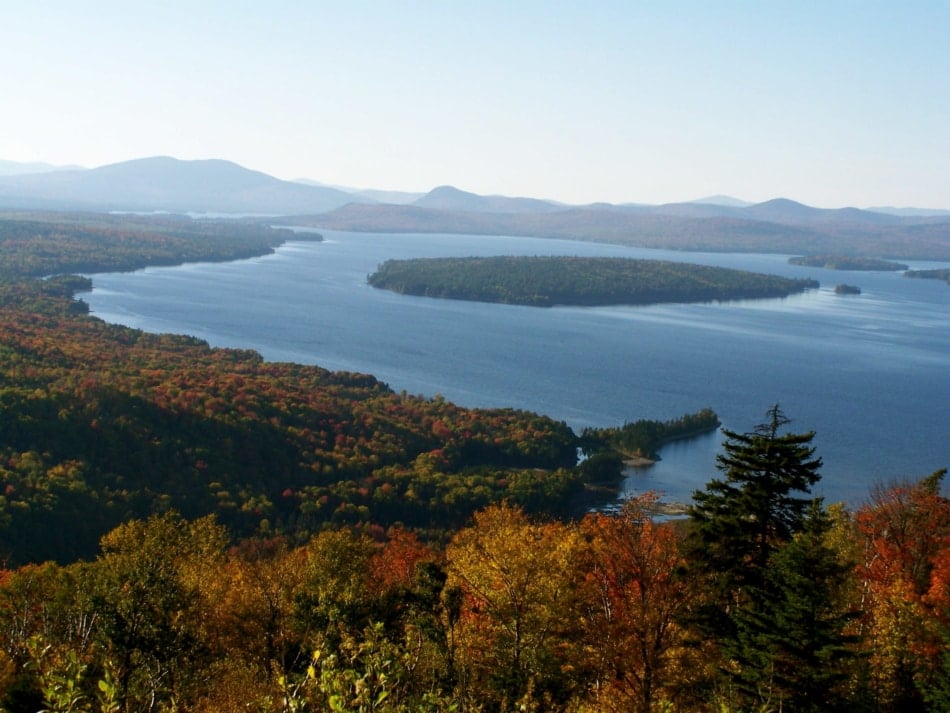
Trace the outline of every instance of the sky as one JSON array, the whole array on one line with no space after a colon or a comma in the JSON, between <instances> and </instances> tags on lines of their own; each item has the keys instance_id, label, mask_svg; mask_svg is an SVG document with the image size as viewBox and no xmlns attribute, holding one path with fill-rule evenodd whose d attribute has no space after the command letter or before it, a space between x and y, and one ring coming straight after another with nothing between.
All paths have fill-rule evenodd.
<instances>
[{"instance_id":1,"label":"sky","mask_svg":"<svg viewBox=\"0 0 950 713\"><path fill-rule=\"evenodd\" d=\"M223 158L284 179L305 178L342 186L423 192L446 184L477 193L545 198L571 203L664 203L724 194L755 202L782 196L820 207L909 206L950 210L950 0L897 2L817 0L615 2L362 0L176 1L134 3L88 0L0 1L0 159L92 167L159 154L185 159Z\"/></svg>"}]
</instances>

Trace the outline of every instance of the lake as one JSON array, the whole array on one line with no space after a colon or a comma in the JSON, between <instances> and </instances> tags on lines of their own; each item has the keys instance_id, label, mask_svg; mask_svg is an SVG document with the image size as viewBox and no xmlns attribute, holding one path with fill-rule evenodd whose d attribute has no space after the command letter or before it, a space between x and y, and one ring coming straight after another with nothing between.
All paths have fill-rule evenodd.
<instances>
[{"instance_id":1,"label":"lake","mask_svg":"<svg viewBox=\"0 0 950 713\"><path fill-rule=\"evenodd\" d=\"M825 463L818 492L830 500L861 504L874 483L923 476L950 464L950 288L943 281L906 279L900 273L842 272L790 265L783 255L688 253L559 240L459 235L363 234L324 230L325 242L289 242L269 256L228 263L202 263L92 276L95 288L82 296L96 317L145 330L195 335L214 345L256 349L266 358L373 374L397 391L443 396L464 406L525 408L562 420L579 432L584 426L610 426L645 418L666 420L710 406L728 429L750 432L778 402L797 432L815 430L814 445ZM631 307L535 308L404 296L368 287L366 278L384 259L498 254L614 256L685 261L819 280L822 288L782 299ZM628 492L656 489L681 502L717 474L714 461L723 437L721 432L664 447L661 462L628 478ZM836 295L833 288L841 282L860 286L861 295ZM942 263L913 262L911 268L947 267Z\"/></svg>"}]
</instances>

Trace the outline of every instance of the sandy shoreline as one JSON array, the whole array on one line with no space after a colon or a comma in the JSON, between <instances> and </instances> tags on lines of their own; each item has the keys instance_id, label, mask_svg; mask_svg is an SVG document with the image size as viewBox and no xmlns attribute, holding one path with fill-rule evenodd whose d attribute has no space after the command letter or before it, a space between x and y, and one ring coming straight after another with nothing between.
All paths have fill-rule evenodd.
<instances>
[{"instance_id":1,"label":"sandy shoreline","mask_svg":"<svg viewBox=\"0 0 950 713\"><path fill-rule=\"evenodd\" d=\"M629 456L624 458L623 462L626 467L635 468L642 468L654 465L656 461L646 457L640 456Z\"/></svg>"}]
</instances>

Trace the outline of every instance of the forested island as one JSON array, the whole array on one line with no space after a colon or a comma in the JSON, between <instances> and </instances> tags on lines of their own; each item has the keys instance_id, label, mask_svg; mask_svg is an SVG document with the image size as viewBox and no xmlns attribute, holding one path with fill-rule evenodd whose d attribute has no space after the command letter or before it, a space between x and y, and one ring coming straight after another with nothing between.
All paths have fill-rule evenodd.
<instances>
[{"instance_id":1,"label":"forested island","mask_svg":"<svg viewBox=\"0 0 950 713\"><path fill-rule=\"evenodd\" d=\"M499 256L495 257L431 258L385 261L367 280L372 286L410 295L536 306L573 305L586 306L609 305L639 305L668 302L695 302L788 296L818 286L815 280L798 280L732 269L656 260L547 256Z\"/></svg>"},{"instance_id":2,"label":"forested island","mask_svg":"<svg viewBox=\"0 0 950 713\"><path fill-rule=\"evenodd\" d=\"M950 269L934 269L932 270L910 270L905 272L905 276L913 278L934 279L942 280L950 284Z\"/></svg>"},{"instance_id":3,"label":"forested island","mask_svg":"<svg viewBox=\"0 0 950 713\"><path fill-rule=\"evenodd\" d=\"M839 295L857 295L861 294L861 289L857 286L845 284L838 284L835 288L835 293Z\"/></svg>"},{"instance_id":4,"label":"forested island","mask_svg":"<svg viewBox=\"0 0 950 713\"><path fill-rule=\"evenodd\" d=\"M874 258L843 255L809 255L789 258L789 264L845 271L891 271L908 270L908 265L896 262Z\"/></svg>"},{"instance_id":5,"label":"forested island","mask_svg":"<svg viewBox=\"0 0 950 713\"><path fill-rule=\"evenodd\" d=\"M266 248L273 233L229 243L231 225L201 226L189 237L154 227L126 234L86 226L74 233L63 216L30 228L0 224L0 709L9 713L61 713L371 711L378 713L504 713L514 710L589 713L605 711L854 710L884 713L948 709L950 697L950 501L940 491L946 471L870 490L868 501L855 511L811 497L822 467L809 432L790 432L777 404L750 433L723 430L723 450L682 520L654 522L655 493L629 500L614 512L586 511L591 493L611 498L625 455L655 456L661 444L719 427L711 409L662 422L644 420L576 435L561 421L515 409L465 409L444 400L395 392L372 376L264 360L252 350L215 349L192 337L150 334L91 318L73 293L90 286L88 278L60 274L77 264L136 265L159 243L163 261Z\"/></svg>"}]
</instances>

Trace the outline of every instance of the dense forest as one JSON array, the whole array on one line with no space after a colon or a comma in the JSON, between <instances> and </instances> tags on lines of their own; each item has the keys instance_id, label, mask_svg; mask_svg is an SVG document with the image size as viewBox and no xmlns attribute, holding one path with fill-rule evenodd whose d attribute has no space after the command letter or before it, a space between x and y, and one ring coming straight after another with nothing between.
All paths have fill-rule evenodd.
<instances>
[{"instance_id":1,"label":"dense forest","mask_svg":"<svg viewBox=\"0 0 950 713\"><path fill-rule=\"evenodd\" d=\"M321 240L320 236L313 233L296 234L288 229L276 229L252 223L224 222L196 220L183 216L144 216L79 213L0 213L0 278L47 275L72 272L80 273L135 270L148 266L180 264L184 262L233 260L266 254L291 237L296 240Z\"/></svg>"},{"instance_id":2,"label":"dense forest","mask_svg":"<svg viewBox=\"0 0 950 713\"><path fill-rule=\"evenodd\" d=\"M881 259L852 256L834 255L808 255L810 256L793 257L788 260L790 264L813 267L820 267L833 270L852 271L891 271L908 270L908 265Z\"/></svg>"},{"instance_id":3,"label":"dense forest","mask_svg":"<svg viewBox=\"0 0 950 713\"><path fill-rule=\"evenodd\" d=\"M576 436L565 424L534 414L506 409L469 411L442 400L398 394L368 375L329 372L316 367L265 362L254 352L211 348L194 338L147 334L82 316L59 279L37 283L9 283L0 287L0 351L0 407L3 417L0 445L0 529L6 556L14 561L49 558L64 560L94 554L100 535L129 517L173 507L191 518L212 512L237 533L313 532L325 525L387 525L399 522L411 527L440 528L458 526L476 509L505 497L534 511L565 505L582 486L576 469Z\"/></svg>"},{"instance_id":4,"label":"dense forest","mask_svg":"<svg viewBox=\"0 0 950 713\"><path fill-rule=\"evenodd\" d=\"M664 302L690 302L785 296L819 286L814 280L798 280L732 269L655 260L547 256L525 257L498 256L483 258L427 258L385 261L367 280L373 286L412 295L538 306L648 304Z\"/></svg>"},{"instance_id":5,"label":"dense forest","mask_svg":"<svg viewBox=\"0 0 950 713\"><path fill-rule=\"evenodd\" d=\"M190 242L153 225L148 235L98 238L93 227L61 240L50 225L4 233L0 224L0 513L0 710L12 713L281 712L469 713L659 711L925 711L950 707L950 501L940 493L945 469L917 480L875 486L856 510L811 497L822 468L809 432L794 432L777 404L751 433L724 430L723 450L682 520L654 521L655 493L628 501L616 512L587 512L591 497L609 497L625 454L653 454L664 443L718 426L709 409L666 422L639 421L576 435L564 424L533 413L506 409L463 409L444 400L394 392L371 376L263 360L251 350L215 349L191 337L149 334L92 319L72 296L90 282L74 275L38 280L32 275L61 273L89 258L94 268L145 259L148 242L168 240L167 260L189 260ZM228 227L201 230L227 241ZM80 259L87 239L98 247ZM44 252L46 234L57 247Z\"/></svg>"},{"instance_id":6,"label":"dense forest","mask_svg":"<svg viewBox=\"0 0 950 713\"><path fill-rule=\"evenodd\" d=\"M446 544L426 542L401 527L376 532L345 526L321 531L299 545L283 537L260 536L229 547L230 535L212 516L188 520L171 511L125 522L103 537L96 558L68 565L32 564L0 572L0 704L11 713L46 711L128 712L163 711L288 713L292 711L368 712L637 711L946 711L950 699L950 501L939 494L943 470L920 480L873 489L866 505L853 512L809 497L822 465L811 446L812 433L786 432L782 412L776 407L753 433L728 433L717 466L721 474L698 491L685 521L652 521L653 494L630 500L616 513L592 513L570 520L533 516L509 503L488 505L454 530Z\"/></svg>"}]
</instances>

